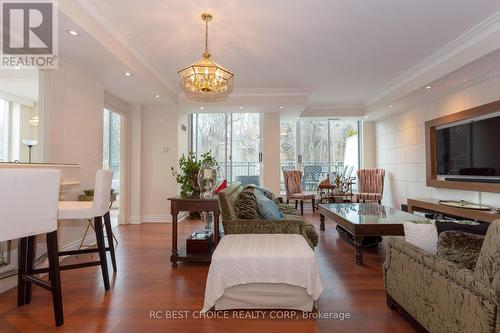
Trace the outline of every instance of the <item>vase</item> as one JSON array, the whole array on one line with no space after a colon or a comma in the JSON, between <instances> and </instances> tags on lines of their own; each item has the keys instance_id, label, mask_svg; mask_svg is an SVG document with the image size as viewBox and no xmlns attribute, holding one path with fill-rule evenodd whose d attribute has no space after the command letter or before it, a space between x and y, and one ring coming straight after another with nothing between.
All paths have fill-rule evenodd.
<instances>
[{"instance_id":1,"label":"vase","mask_svg":"<svg viewBox=\"0 0 500 333\"><path fill-rule=\"evenodd\" d=\"M212 198L215 188L217 184L217 171L215 167L210 164L202 164L198 173L198 182L200 190L200 196L204 198Z\"/></svg>"}]
</instances>

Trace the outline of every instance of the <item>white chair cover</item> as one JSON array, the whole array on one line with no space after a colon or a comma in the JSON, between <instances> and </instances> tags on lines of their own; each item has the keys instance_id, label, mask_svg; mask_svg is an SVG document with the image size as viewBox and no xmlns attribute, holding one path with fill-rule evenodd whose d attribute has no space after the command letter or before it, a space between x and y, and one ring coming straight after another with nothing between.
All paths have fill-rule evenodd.
<instances>
[{"instance_id":1,"label":"white chair cover","mask_svg":"<svg viewBox=\"0 0 500 333\"><path fill-rule=\"evenodd\" d=\"M52 232L57 229L58 203L60 180L61 175L60 170L44 169L0 169L0 241L4 241Z\"/></svg>"}]
</instances>

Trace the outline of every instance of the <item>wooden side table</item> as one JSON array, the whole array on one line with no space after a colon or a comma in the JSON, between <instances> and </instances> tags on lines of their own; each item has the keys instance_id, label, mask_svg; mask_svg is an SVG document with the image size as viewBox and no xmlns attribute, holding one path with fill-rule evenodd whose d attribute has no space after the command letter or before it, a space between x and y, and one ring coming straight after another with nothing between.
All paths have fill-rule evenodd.
<instances>
[{"instance_id":1,"label":"wooden side table","mask_svg":"<svg viewBox=\"0 0 500 333\"><path fill-rule=\"evenodd\" d=\"M198 196L176 196L167 199L171 202L172 226L172 251L170 259L172 267L177 267L177 261L192 262L210 262L212 253L219 240L219 217L220 213L217 195L211 198L201 198ZM213 247L209 253L187 253L185 247L178 250L178 225L178 213L182 211L191 212L214 212L214 243Z\"/></svg>"}]
</instances>

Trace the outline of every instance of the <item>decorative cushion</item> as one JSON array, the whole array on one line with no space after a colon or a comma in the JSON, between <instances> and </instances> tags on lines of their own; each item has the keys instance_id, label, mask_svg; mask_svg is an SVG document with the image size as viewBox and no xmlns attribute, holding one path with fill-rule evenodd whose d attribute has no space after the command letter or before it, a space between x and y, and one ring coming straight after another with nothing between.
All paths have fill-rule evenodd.
<instances>
[{"instance_id":1,"label":"decorative cushion","mask_svg":"<svg viewBox=\"0 0 500 333\"><path fill-rule=\"evenodd\" d=\"M252 184L248 185L244 188L252 188L259 191L264 194L264 196L276 203L280 202L279 201L275 194L270 190L264 187L262 187Z\"/></svg>"},{"instance_id":2,"label":"decorative cushion","mask_svg":"<svg viewBox=\"0 0 500 333\"><path fill-rule=\"evenodd\" d=\"M304 200L307 200L315 198L315 194L313 193L309 193L301 192L303 193L298 193L292 194L288 197L291 199Z\"/></svg>"},{"instance_id":3,"label":"decorative cushion","mask_svg":"<svg viewBox=\"0 0 500 333\"><path fill-rule=\"evenodd\" d=\"M279 209L275 202L268 198L259 190L254 190L254 194L257 200L258 212L261 218L266 219L283 219L283 214Z\"/></svg>"},{"instance_id":4,"label":"decorative cushion","mask_svg":"<svg viewBox=\"0 0 500 333\"><path fill-rule=\"evenodd\" d=\"M439 235L437 256L457 264L461 268L466 268L470 270L474 270L484 240L484 236L469 233L460 231L445 231Z\"/></svg>"},{"instance_id":5,"label":"decorative cushion","mask_svg":"<svg viewBox=\"0 0 500 333\"><path fill-rule=\"evenodd\" d=\"M357 193L356 196L358 199L358 201L367 200L381 200L383 196L379 193Z\"/></svg>"},{"instance_id":6,"label":"decorative cushion","mask_svg":"<svg viewBox=\"0 0 500 333\"><path fill-rule=\"evenodd\" d=\"M435 224L437 229L438 235L446 231L454 231L452 230L460 231L472 234L480 235L485 236L490 225L489 223L480 223L479 225L475 225L460 223L456 223L451 221L447 222L440 221L436 221Z\"/></svg>"},{"instance_id":7,"label":"decorative cushion","mask_svg":"<svg viewBox=\"0 0 500 333\"><path fill-rule=\"evenodd\" d=\"M228 186L227 181L225 178L218 186L215 191L216 195L217 194Z\"/></svg>"},{"instance_id":8,"label":"decorative cushion","mask_svg":"<svg viewBox=\"0 0 500 333\"><path fill-rule=\"evenodd\" d=\"M437 248L438 236L436 226L432 223L423 223L407 222L403 222L406 243L407 242L414 245L432 254L437 254Z\"/></svg>"},{"instance_id":9,"label":"decorative cushion","mask_svg":"<svg viewBox=\"0 0 500 333\"><path fill-rule=\"evenodd\" d=\"M299 216L300 214L292 205L283 203L279 203L278 206L280 210L283 214L294 215Z\"/></svg>"},{"instance_id":10,"label":"decorative cushion","mask_svg":"<svg viewBox=\"0 0 500 333\"><path fill-rule=\"evenodd\" d=\"M258 208L257 200L253 188L245 188L242 192L238 194L235 203L235 208L236 214L239 219L260 219Z\"/></svg>"}]
</instances>

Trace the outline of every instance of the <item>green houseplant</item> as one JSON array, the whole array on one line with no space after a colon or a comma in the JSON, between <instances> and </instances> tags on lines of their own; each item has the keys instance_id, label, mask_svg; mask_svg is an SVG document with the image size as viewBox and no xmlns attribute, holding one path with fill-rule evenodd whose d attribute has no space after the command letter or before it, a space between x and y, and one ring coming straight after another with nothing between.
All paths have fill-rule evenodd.
<instances>
[{"instance_id":1,"label":"green houseplant","mask_svg":"<svg viewBox=\"0 0 500 333\"><path fill-rule=\"evenodd\" d=\"M183 154L179 160L179 171L176 171L174 167L171 167L171 171L172 175L176 178L176 182L181 185L181 195L185 196L191 193L197 195L200 193L198 182L198 173L201 165L203 164L212 166L218 169L218 164L215 158L210 151L207 152L201 155L199 160L197 159L195 154L190 150L187 155Z\"/></svg>"}]
</instances>

